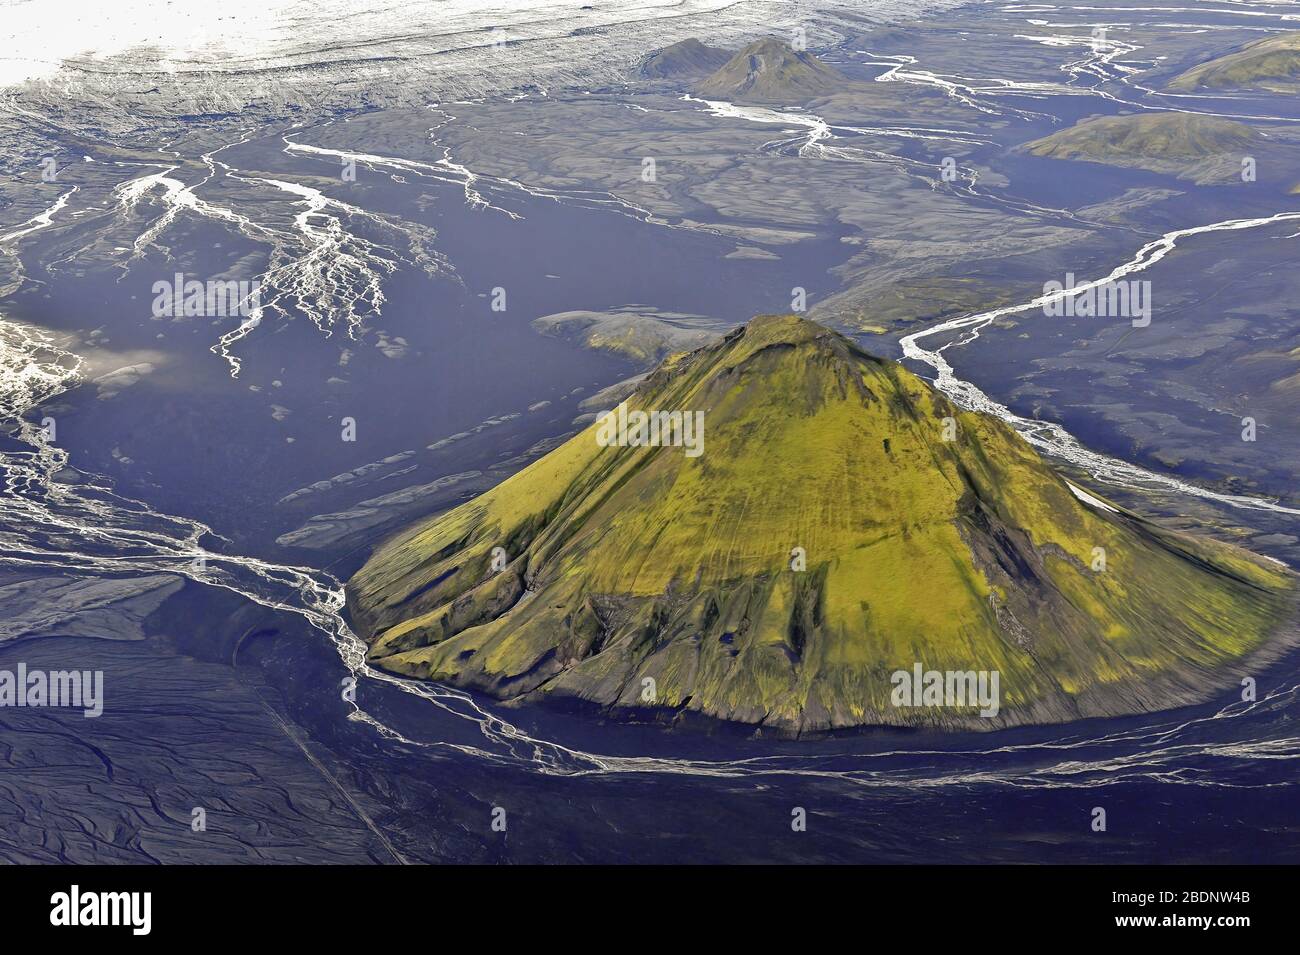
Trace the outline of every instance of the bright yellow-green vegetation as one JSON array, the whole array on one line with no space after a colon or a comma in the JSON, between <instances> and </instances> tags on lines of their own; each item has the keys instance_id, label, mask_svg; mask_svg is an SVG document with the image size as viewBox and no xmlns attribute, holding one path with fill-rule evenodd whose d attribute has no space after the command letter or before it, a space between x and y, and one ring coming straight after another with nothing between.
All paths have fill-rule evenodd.
<instances>
[{"instance_id":1,"label":"bright yellow-green vegetation","mask_svg":"<svg viewBox=\"0 0 1300 955\"><path fill-rule=\"evenodd\" d=\"M594 425L491 491L384 544L348 585L349 608L378 665L395 672L481 689L502 698L574 698L619 711L684 710L794 733L875 724L1007 725L1156 709L1204 696L1224 682L1224 667L1262 647L1291 614L1290 574L1225 544L1175 536L1124 512L1087 505L1007 425L957 409L900 365L870 356L828 329L794 316L761 316L722 342L661 365L628 401L634 411L704 411L704 453L689 458L681 447L601 447ZM889 675L917 664L928 670L999 670L1003 708L995 721L943 708L895 708ZM807 563L791 567L796 547Z\"/></svg>"},{"instance_id":2,"label":"bright yellow-green vegetation","mask_svg":"<svg viewBox=\"0 0 1300 955\"><path fill-rule=\"evenodd\" d=\"M1286 93L1300 91L1300 32L1287 32L1249 44L1240 50L1196 66L1177 77L1169 85L1170 89L1186 90L1207 89L1259 89Z\"/></svg>"},{"instance_id":3,"label":"bright yellow-green vegetation","mask_svg":"<svg viewBox=\"0 0 1300 955\"><path fill-rule=\"evenodd\" d=\"M1103 162L1144 159L1163 160L1195 160L1226 153L1238 152L1260 139L1259 134L1244 124L1216 117L1169 112L1091 118L1029 144L1025 148L1033 154L1050 158Z\"/></svg>"},{"instance_id":4,"label":"bright yellow-green vegetation","mask_svg":"<svg viewBox=\"0 0 1300 955\"><path fill-rule=\"evenodd\" d=\"M1143 169L1200 183L1240 182L1242 158L1265 146L1267 141L1248 125L1216 117L1170 112L1092 118L1038 140L1026 144L1023 148L1033 155L1060 160L1072 160Z\"/></svg>"}]
</instances>

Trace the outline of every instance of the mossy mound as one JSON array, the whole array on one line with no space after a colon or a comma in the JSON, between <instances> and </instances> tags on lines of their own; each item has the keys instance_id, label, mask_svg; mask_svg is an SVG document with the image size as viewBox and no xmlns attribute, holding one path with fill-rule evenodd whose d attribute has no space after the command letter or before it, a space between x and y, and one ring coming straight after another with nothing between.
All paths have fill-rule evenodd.
<instances>
[{"instance_id":1,"label":"mossy mound","mask_svg":"<svg viewBox=\"0 0 1300 955\"><path fill-rule=\"evenodd\" d=\"M1300 92L1300 31L1293 31L1266 38L1247 45L1242 49L1191 68L1170 82L1169 88L1176 90L1235 89L1256 89L1285 93Z\"/></svg>"},{"instance_id":2,"label":"mossy mound","mask_svg":"<svg viewBox=\"0 0 1300 955\"><path fill-rule=\"evenodd\" d=\"M1215 117L1171 112L1090 118L1041 139L1025 144L1022 149L1032 155L1053 159L1083 161L1152 171L1204 183L1240 180L1242 158L1266 147L1267 141L1259 132L1244 124Z\"/></svg>"},{"instance_id":3,"label":"mossy mound","mask_svg":"<svg viewBox=\"0 0 1300 955\"><path fill-rule=\"evenodd\" d=\"M659 79L697 75L706 75L715 71L727 62L732 55L731 51L709 46L694 38L689 38L648 54L639 64L638 73L644 78Z\"/></svg>"},{"instance_id":4,"label":"mossy mound","mask_svg":"<svg viewBox=\"0 0 1300 955\"><path fill-rule=\"evenodd\" d=\"M602 447L594 425L491 491L384 544L347 585L349 610L377 665L397 673L475 688L503 699L568 698L626 713L684 711L796 733L879 724L989 727L1153 710L1196 700L1241 677L1227 668L1265 647L1290 618L1292 575L1231 546L1173 535L1101 501L1084 502L1014 431L996 419L961 411L900 365L869 355L838 334L795 316L761 316L715 345L664 362L628 401L630 410L704 412L704 452L693 458L681 447ZM999 671L1002 698L996 719L981 719L972 708L893 706L891 674L919 663L928 670Z\"/></svg>"},{"instance_id":5,"label":"mossy mound","mask_svg":"<svg viewBox=\"0 0 1300 955\"><path fill-rule=\"evenodd\" d=\"M1092 118L1024 146L1031 154L1051 158L1106 162L1126 159L1193 160L1229 153L1238 153L1261 140L1259 134L1244 124L1215 117L1170 112Z\"/></svg>"},{"instance_id":6,"label":"mossy mound","mask_svg":"<svg viewBox=\"0 0 1300 955\"><path fill-rule=\"evenodd\" d=\"M846 81L843 75L807 51L795 50L790 43L773 38L765 38L750 44L738 52L697 86L698 95L710 99L789 103L797 103L828 94L843 87Z\"/></svg>"}]
</instances>

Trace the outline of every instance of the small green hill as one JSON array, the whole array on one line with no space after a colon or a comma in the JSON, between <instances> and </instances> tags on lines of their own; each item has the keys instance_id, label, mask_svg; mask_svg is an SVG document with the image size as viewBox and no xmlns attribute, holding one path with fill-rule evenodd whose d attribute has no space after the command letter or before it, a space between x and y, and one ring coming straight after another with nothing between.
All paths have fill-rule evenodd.
<instances>
[{"instance_id":1,"label":"small green hill","mask_svg":"<svg viewBox=\"0 0 1300 955\"><path fill-rule=\"evenodd\" d=\"M638 72L642 77L658 79L686 76L702 76L716 71L732 57L731 51L706 45L697 39L690 38L655 51L644 58L639 65Z\"/></svg>"},{"instance_id":2,"label":"small green hill","mask_svg":"<svg viewBox=\"0 0 1300 955\"><path fill-rule=\"evenodd\" d=\"M1028 144L1026 148L1034 155L1066 159L1079 159L1102 162L1126 158L1144 158L1177 160L1198 159L1229 152L1238 152L1261 140L1259 134L1244 124L1215 117L1168 112L1087 118L1074 126Z\"/></svg>"},{"instance_id":3,"label":"small green hill","mask_svg":"<svg viewBox=\"0 0 1300 955\"><path fill-rule=\"evenodd\" d=\"M696 713L791 734L882 724L978 728L1154 710L1196 700L1240 679L1239 666L1289 626L1294 586L1289 572L1224 544L1174 535L1093 497L1086 502L1002 421L958 410L904 367L867 354L836 333L794 316L761 316L715 345L667 360L629 398L628 411L701 411L704 423L702 454L679 447L601 446L599 422L484 495L391 539L347 584L348 610L375 664L392 672L474 688L506 700L577 699L622 714ZM894 706L891 673L927 669L1000 673L1000 713L986 720L970 708Z\"/></svg>"},{"instance_id":4,"label":"small green hill","mask_svg":"<svg viewBox=\"0 0 1300 955\"><path fill-rule=\"evenodd\" d=\"M1144 169L1204 182L1239 174L1241 157L1262 146L1265 139L1249 126L1222 118L1173 112L1159 112L1085 119L1074 126L1026 144L1021 148L1033 155L1056 159L1073 160Z\"/></svg>"},{"instance_id":5,"label":"small green hill","mask_svg":"<svg viewBox=\"0 0 1300 955\"><path fill-rule=\"evenodd\" d=\"M531 323L541 334L576 339L589 348L611 352L642 362L647 367L672 353L693 350L721 337L717 323L701 316L659 311L645 306L626 306L605 312L571 311L539 317Z\"/></svg>"},{"instance_id":6,"label":"small green hill","mask_svg":"<svg viewBox=\"0 0 1300 955\"><path fill-rule=\"evenodd\" d=\"M1170 82L1167 88L1175 90L1237 89L1256 89L1285 93L1300 92L1300 30L1277 35L1249 44L1240 50L1193 67Z\"/></svg>"},{"instance_id":7,"label":"small green hill","mask_svg":"<svg viewBox=\"0 0 1300 955\"><path fill-rule=\"evenodd\" d=\"M773 38L765 38L750 44L737 53L720 68L696 87L699 96L711 99L789 103L802 102L841 89L847 80L841 74L808 52L795 50L789 43Z\"/></svg>"}]
</instances>

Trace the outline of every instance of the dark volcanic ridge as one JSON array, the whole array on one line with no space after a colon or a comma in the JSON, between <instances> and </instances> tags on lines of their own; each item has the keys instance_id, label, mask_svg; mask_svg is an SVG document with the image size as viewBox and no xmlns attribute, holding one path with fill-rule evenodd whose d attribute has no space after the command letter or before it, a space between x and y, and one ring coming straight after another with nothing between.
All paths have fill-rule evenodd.
<instances>
[{"instance_id":1,"label":"dark volcanic ridge","mask_svg":"<svg viewBox=\"0 0 1300 955\"><path fill-rule=\"evenodd\" d=\"M696 88L697 95L712 99L786 103L801 103L834 92L848 82L844 76L809 52L796 49L788 42L772 38L764 38L750 44L738 52L714 73L699 83Z\"/></svg>"},{"instance_id":2,"label":"dark volcanic ridge","mask_svg":"<svg viewBox=\"0 0 1300 955\"><path fill-rule=\"evenodd\" d=\"M638 66L638 74L644 78L659 79L708 75L723 66L732 56L732 51L707 45L696 39L690 38L655 51L645 57Z\"/></svg>"}]
</instances>

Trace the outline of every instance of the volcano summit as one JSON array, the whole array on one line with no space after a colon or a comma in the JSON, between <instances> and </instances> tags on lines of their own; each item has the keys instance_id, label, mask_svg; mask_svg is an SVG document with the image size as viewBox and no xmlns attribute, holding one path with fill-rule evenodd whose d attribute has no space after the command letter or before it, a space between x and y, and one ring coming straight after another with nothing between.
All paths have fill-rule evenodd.
<instances>
[{"instance_id":1,"label":"volcano summit","mask_svg":"<svg viewBox=\"0 0 1300 955\"><path fill-rule=\"evenodd\" d=\"M760 316L715 345L667 359L628 400L631 409L672 408L701 413L708 429L707 453L692 458L671 447L601 446L593 426L483 495L383 544L348 585L348 606L375 664L393 672L473 688L507 700L570 699L626 715L696 714L797 734L881 724L985 728L1157 710L1205 698L1241 679L1240 663L1275 650L1291 626L1295 585L1291 573L1226 544L1171 533L1070 485L1000 420L960 410L899 364L871 356L840 335L796 316ZM938 673L996 673L999 706L899 706L890 675L919 668Z\"/></svg>"}]
</instances>

